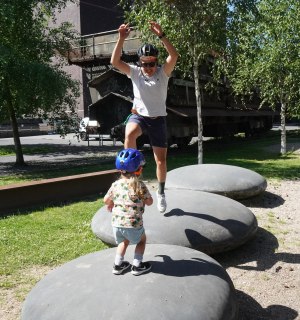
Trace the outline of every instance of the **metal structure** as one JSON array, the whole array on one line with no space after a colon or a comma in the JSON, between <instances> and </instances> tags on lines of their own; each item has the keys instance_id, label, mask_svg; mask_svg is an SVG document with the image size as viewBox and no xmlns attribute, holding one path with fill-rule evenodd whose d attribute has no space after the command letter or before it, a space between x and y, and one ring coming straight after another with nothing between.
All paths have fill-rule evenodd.
<instances>
[{"instance_id":1,"label":"metal structure","mask_svg":"<svg viewBox=\"0 0 300 320\"><path fill-rule=\"evenodd\" d=\"M110 58L118 37L118 30L114 30L81 37L78 42L68 53L69 63L80 66L86 70L89 78L88 86L89 86L92 103L89 107L89 118L98 121L100 125L100 133L105 134L111 134L113 138L122 141L124 137L124 122L130 113L133 99L133 94L131 81L127 76L112 68L110 64ZM230 94L229 87L218 88L218 94L212 94L202 89L202 111L203 135L209 137L230 136L239 133L244 133L248 136L264 132L272 128L274 111L268 108L259 108L259 100L246 104L236 103ZM167 120L169 145L176 144L180 147L187 145L193 137L198 136L197 111L194 82L175 77L170 78L166 104L168 115ZM129 63L135 63L139 60L136 51L142 45L138 30L132 30L130 38L126 39L123 49L122 59ZM200 72L200 78L203 89L209 78L209 70L208 65L202 65ZM147 137L140 137L139 146L147 142Z\"/></svg>"}]
</instances>

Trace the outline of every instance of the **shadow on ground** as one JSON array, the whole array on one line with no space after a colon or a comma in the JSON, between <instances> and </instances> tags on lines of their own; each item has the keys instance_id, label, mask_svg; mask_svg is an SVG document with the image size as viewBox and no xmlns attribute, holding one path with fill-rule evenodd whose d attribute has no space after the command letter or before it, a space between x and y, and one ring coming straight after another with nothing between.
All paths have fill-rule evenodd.
<instances>
[{"instance_id":1,"label":"shadow on ground","mask_svg":"<svg viewBox=\"0 0 300 320\"><path fill-rule=\"evenodd\" d=\"M236 294L239 307L239 320L276 320L274 319L281 320L292 320L296 319L298 315L297 311L291 308L281 305L271 305L266 308L262 307L257 301L250 296L241 291L236 290Z\"/></svg>"},{"instance_id":2,"label":"shadow on ground","mask_svg":"<svg viewBox=\"0 0 300 320\"><path fill-rule=\"evenodd\" d=\"M279 246L277 238L270 232L262 228L258 228L256 236L244 245L230 252L218 254L213 256L225 269L232 267L248 271L265 271L270 269L279 262L283 262L291 264L300 264L300 254L293 254L286 252L276 252L276 250ZM298 311L283 305L271 305L265 308L258 303L255 299L242 291L236 290L237 298L239 305L239 320L289 320L298 319ZM281 268L280 265L273 272L279 272Z\"/></svg>"},{"instance_id":3,"label":"shadow on ground","mask_svg":"<svg viewBox=\"0 0 300 320\"><path fill-rule=\"evenodd\" d=\"M293 264L300 264L300 254L293 254L286 252L275 252L279 245L277 238L271 233L264 229L259 227L256 236L251 240L242 246L229 252L222 253L214 255L214 257L224 268L233 267L245 270L250 270L263 271L271 269L277 262L283 262ZM245 265L246 263L256 262L256 266L249 266Z\"/></svg>"},{"instance_id":4,"label":"shadow on ground","mask_svg":"<svg viewBox=\"0 0 300 320\"><path fill-rule=\"evenodd\" d=\"M277 195L267 191L265 191L259 195L251 198L245 199L240 199L239 202L243 204L245 206L251 208L251 207L258 208L263 208L270 209L278 207L284 203L285 201L283 198Z\"/></svg>"}]
</instances>

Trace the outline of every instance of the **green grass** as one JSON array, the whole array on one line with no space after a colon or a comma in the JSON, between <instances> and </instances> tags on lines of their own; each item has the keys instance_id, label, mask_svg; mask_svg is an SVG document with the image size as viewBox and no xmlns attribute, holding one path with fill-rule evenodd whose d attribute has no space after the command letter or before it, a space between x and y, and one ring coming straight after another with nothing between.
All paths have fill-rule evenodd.
<instances>
[{"instance_id":1,"label":"green grass","mask_svg":"<svg viewBox=\"0 0 300 320\"><path fill-rule=\"evenodd\" d=\"M31 268L43 266L54 267L88 253L107 248L107 246L100 241L96 239L90 227L91 221L95 213L103 204L102 200L96 199L88 198L84 201L59 206L39 208L25 213L8 216L0 220L0 287L5 289L17 287L21 281L20 276Z\"/></svg>"},{"instance_id":2,"label":"green grass","mask_svg":"<svg viewBox=\"0 0 300 320\"><path fill-rule=\"evenodd\" d=\"M277 150L272 147L280 143L280 139L279 132L271 132L260 138L248 140L240 137L236 137L230 141L216 139L204 142L203 149L204 158L202 163L224 164L238 166L252 170L262 175L267 179L293 179L300 178L300 154L290 152L283 156L280 155L280 149ZM197 164L198 145L189 146L189 151L169 151L168 162L168 171L183 166ZM146 156L147 164L143 174L146 179L151 179L155 178L155 164L151 155ZM300 143L300 131L288 132L288 143Z\"/></svg>"},{"instance_id":3,"label":"green grass","mask_svg":"<svg viewBox=\"0 0 300 320\"><path fill-rule=\"evenodd\" d=\"M260 138L246 140L239 136L229 141L218 139L207 141L203 144L204 163L213 163L240 166L257 172L266 178L283 179L289 179L300 178L300 155L296 153L290 152L283 156L280 155L280 149L276 150L267 148L280 144L280 131L271 131ZM73 166L61 169L50 169L42 171L28 171L7 176L0 176L0 186L15 183L80 174L106 170L114 169L114 162L112 159L111 163L97 164L81 166ZM197 164L197 154L198 156L197 144L190 146L185 150L170 149L168 159L168 171L183 166ZM144 152L147 163L147 165L143 173L144 179L155 179L155 164L151 150ZM296 130L288 132L287 143L293 143L300 142L300 132ZM43 154L54 151L49 146L39 148L34 146L32 150L28 146L27 154L31 154L39 150L43 149ZM0 147L0 154L4 152L5 148Z\"/></svg>"},{"instance_id":4,"label":"green grass","mask_svg":"<svg viewBox=\"0 0 300 320\"><path fill-rule=\"evenodd\" d=\"M22 146L23 153L28 155L43 154L51 153L56 151L56 148L52 146L38 146L40 145L34 146L29 146L31 147L24 145L26 146ZM14 146L8 145L10 146L0 146L0 156L11 156L15 155L15 150Z\"/></svg>"}]
</instances>

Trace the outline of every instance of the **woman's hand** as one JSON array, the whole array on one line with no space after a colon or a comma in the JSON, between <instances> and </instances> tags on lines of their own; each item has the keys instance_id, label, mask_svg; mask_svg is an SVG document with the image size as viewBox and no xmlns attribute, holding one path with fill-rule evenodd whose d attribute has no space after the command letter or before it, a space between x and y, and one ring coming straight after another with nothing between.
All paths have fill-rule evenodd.
<instances>
[{"instance_id":1,"label":"woman's hand","mask_svg":"<svg viewBox=\"0 0 300 320\"><path fill-rule=\"evenodd\" d=\"M122 24L119 28L118 30L120 39L125 39L129 36L130 32L130 30L129 23L127 24Z\"/></svg>"},{"instance_id":2,"label":"woman's hand","mask_svg":"<svg viewBox=\"0 0 300 320\"><path fill-rule=\"evenodd\" d=\"M150 29L155 35L160 36L163 34L162 28L161 27L157 22L153 21L149 21L150 25Z\"/></svg>"}]
</instances>

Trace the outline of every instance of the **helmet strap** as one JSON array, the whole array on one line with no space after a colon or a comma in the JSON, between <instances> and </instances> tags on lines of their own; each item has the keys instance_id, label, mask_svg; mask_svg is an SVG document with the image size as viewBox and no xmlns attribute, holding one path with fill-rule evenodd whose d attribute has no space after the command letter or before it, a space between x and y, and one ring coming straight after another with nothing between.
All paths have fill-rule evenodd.
<instances>
[{"instance_id":1,"label":"helmet strap","mask_svg":"<svg viewBox=\"0 0 300 320\"><path fill-rule=\"evenodd\" d=\"M140 166L137 171L136 171L133 173L137 176L140 176L142 172L143 168L144 167Z\"/></svg>"}]
</instances>

